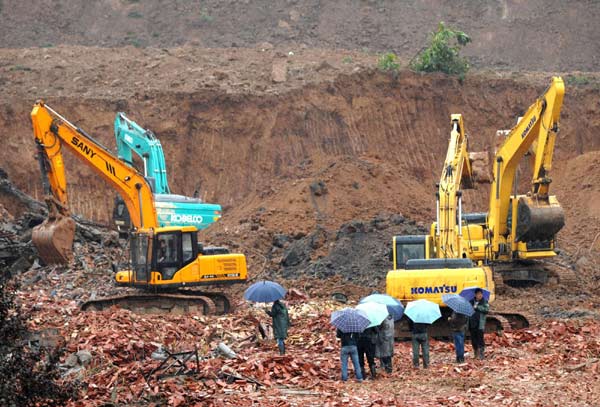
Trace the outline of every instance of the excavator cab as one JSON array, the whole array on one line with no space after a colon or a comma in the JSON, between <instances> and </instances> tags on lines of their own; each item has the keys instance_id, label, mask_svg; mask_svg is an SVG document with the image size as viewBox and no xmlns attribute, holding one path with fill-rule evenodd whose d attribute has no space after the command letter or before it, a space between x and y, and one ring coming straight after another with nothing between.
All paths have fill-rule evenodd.
<instances>
[{"instance_id":1,"label":"excavator cab","mask_svg":"<svg viewBox=\"0 0 600 407\"><path fill-rule=\"evenodd\" d=\"M132 285L136 286L172 288L187 286L207 285L212 284L245 282L247 277L247 267L244 255L232 253L201 251L197 239L197 231L195 227L188 226L183 228L171 227L159 228L154 231L139 231L131 234L131 269L117 272L115 277L117 285Z\"/></svg>"},{"instance_id":2,"label":"excavator cab","mask_svg":"<svg viewBox=\"0 0 600 407\"><path fill-rule=\"evenodd\" d=\"M425 235L408 235L404 236L394 236L393 239L392 253L393 269L403 269L408 261L412 259L422 259L429 258L429 236Z\"/></svg>"}]
</instances>

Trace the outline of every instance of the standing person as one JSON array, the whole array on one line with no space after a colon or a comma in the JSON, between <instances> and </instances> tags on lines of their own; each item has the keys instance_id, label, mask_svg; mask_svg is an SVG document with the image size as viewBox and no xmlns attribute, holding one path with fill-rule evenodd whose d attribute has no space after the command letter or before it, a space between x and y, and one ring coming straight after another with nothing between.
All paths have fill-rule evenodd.
<instances>
[{"instance_id":1,"label":"standing person","mask_svg":"<svg viewBox=\"0 0 600 407\"><path fill-rule=\"evenodd\" d=\"M429 349L428 328L430 324L420 323L415 323L409 320L409 325L411 329L412 335L412 343L413 363L413 367L419 368L420 351L422 352L423 362L423 367L428 369L429 363Z\"/></svg>"},{"instance_id":2,"label":"standing person","mask_svg":"<svg viewBox=\"0 0 600 407\"><path fill-rule=\"evenodd\" d=\"M484 359L484 350L485 346L484 337L484 332L486 320L486 316L489 311L489 304L483 296L483 291L479 288L475 290L475 297L470 302L473 306L475 312L469 319L469 329L475 358Z\"/></svg>"},{"instance_id":3,"label":"standing person","mask_svg":"<svg viewBox=\"0 0 600 407\"><path fill-rule=\"evenodd\" d=\"M278 346L280 355L285 355L285 345L284 341L287 337L287 333L289 324L289 320L288 311L284 303L277 299L273 304L271 310L265 310L268 315L272 317L272 321L274 337L277 341Z\"/></svg>"},{"instance_id":4,"label":"standing person","mask_svg":"<svg viewBox=\"0 0 600 407\"><path fill-rule=\"evenodd\" d=\"M463 314L457 313L453 311L451 315L448 319L450 328L452 329L456 356L456 363L464 363L464 335L468 320L467 316Z\"/></svg>"},{"instance_id":5,"label":"standing person","mask_svg":"<svg viewBox=\"0 0 600 407\"><path fill-rule=\"evenodd\" d=\"M375 356L379 358L381 363L382 368L384 368L387 373L392 373L392 359L394 347L394 320L389 314L384 321L380 324L375 351Z\"/></svg>"},{"instance_id":6,"label":"standing person","mask_svg":"<svg viewBox=\"0 0 600 407\"><path fill-rule=\"evenodd\" d=\"M348 377L348 357L351 358L357 380L361 382L363 378L362 371L359 363L357 346L358 334L354 333L345 333L338 329L337 330L336 335L341 341L341 349L340 354L342 377L342 381L347 381Z\"/></svg>"},{"instance_id":7,"label":"standing person","mask_svg":"<svg viewBox=\"0 0 600 407\"><path fill-rule=\"evenodd\" d=\"M358 335L358 341L357 346L359 363L363 378L366 378L366 373L364 361L365 355L369 366L371 379L376 379L376 368L374 359L378 333L377 327L372 327L366 329Z\"/></svg>"}]
</instances>

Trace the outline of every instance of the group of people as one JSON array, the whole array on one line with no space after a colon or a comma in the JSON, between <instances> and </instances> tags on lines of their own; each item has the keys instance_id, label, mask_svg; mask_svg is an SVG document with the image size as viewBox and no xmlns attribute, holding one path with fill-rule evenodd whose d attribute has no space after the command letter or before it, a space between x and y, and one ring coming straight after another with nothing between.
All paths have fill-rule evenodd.
<instances>
[{"instance_id":1,"label":"group of people","mask_svg":"<svg viewBox=\"0 0 600 407\"><path fill-rule=\"evenodd\" d=\"M365 361L365 357L368 364L371 379L376 379L376 358L380 360L381 367L388 373L392 373L392 360L394 344L394 320L389 314L379 326L367 328L362 333L347 333L337 330L337 336L341 342L341 351L340 355L341 359L342 381L348 380L348 359L351 358L357 380L361 381L366 378Z\"/></svg>"},{"instance_id":2,"label":"group of people","mask_svg":"<svg viewBox=\"0 0 600 407\"><path fill-rule=\"evenodd\" d=\"M392 373L392 362L394 339L394 321L389 315L379 327L369 328L358 334L341 332L338 328L337 336L341 341L341 360L342 380L346 381L348 377L348 358L352 359L357 380L362 381L366 376L366 371L364 365L364 357L366 356L372 380L376 375L375 357L381 360L381 366L388 373ZM474 313L469 317L454 311L448 320L453 336L457 363L463 363L465 351L465 331L468 329L472 343L474 357L483 360L485 347L484 332L486 316L489 311L489 304L483 296L483 291L479 289L475 291L475 296L470 302L473 307ZM429 350L429 328L430 324L414 323L408 319L412 335L412 359L413 367L419 368L421 359L424 368L428 368L430 363Z\"/></svg>"},{"instance_id":3,"label":"group of people","mask_svg":"<svg viewBox=\"0 0 600 407\"><path fill-rule=\"evenodd\" d=\"M379 359L381 368L388 373L392 373L392 361L394 345L394 320L390 314L379 326L367 328L360 333L346 333L338 329L336 335L340 339L341 345L340 357L342 381L348 381L348 359L352 359L356 380L361 381L368 376L365 367L365 357L367 362L371 379L376 379L376 359ZM476 289L474 298L470 302L473 307L474 313L470 317L454 312L448 319L449 325L452 330L457 363L463 363L465 351L465 332L468 328L471 339L474 357L484 360L484 332L486 316L489 311L489 303L485 300L482 289ZM413 323L409 320L412 336L413 367L420 368L420 358L424 368L428 368L430 362L429 353L429 336L428 329L431 324ZM285 354L285 340L290 322L287 308L283 302L276 300L270 310L266 310L267 314L272 317L274 337L277 341L280 354Z\"/></svg>"}]
</instances>

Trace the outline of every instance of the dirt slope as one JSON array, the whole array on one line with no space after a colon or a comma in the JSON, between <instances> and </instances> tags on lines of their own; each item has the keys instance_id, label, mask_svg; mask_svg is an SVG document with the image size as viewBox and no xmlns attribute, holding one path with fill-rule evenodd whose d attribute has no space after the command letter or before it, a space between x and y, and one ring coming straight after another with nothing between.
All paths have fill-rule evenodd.
<instances>
[{"instance_id":1,"label":"dirt slope","mask_svg":"<svg viewBox=\"0 0 600 407\"><path fill-rule=\"evenodd\" d=\"M597 23L600 19L600 3L593 1L536 0L524 2L515 0L438 2L434 1L395 1L391 0L333 1L307 0L301 1L267 0L249 1L227 0L192 1L158 0L105 0L90 2L72 0L24 2L19 0L3 0L0 4L0 48L50 47L62 44L94 46L146 46L171 47L186 44L204 47L252 47L266 41L278 46L383 51L393 51L408 60L425 44L428 34L441 20L462 29L472 36L473 42L466 51L475 66L546 71L566 70L597 71L600 64L600 31Z\"/></svg>"},{"instance_id":2,"label":"dirt slope","mask_svg":"<svg viewBox=\"0 0 600 407\"><path fill-rule=\"evenodd\" d=\"M178 193L191 194L199 185L204 199L224 204L228 216L236 220L249 217L261 206L273 211L272 224L284 229L311 229L318 222L334 227L357 217L368 218L384 210L401 212L416 219L430 222L434 203L432 189L439 175L440 158L445 154L450 112L463 112L471 140L471 150L491 149L496 129L511 127L515 117L534 101L548 83L548 74L529 80L492 79L488 76L474 75L462 83L442 75L417 75L402 71L398 78L371 70L368 57L355 53L352 65L341 62L348 53L330 54L307 50L293 56L278 56L276 52L249 50L240 53L178 49L170 51L132 49L131 55L115 55L112 49L62 48L54 50L3 51L1 73L8 98L0 102L0 122L6 146L0 153L1 164L18 187L40 199L41 190L28 117L33 101L40 96L65 116L98 138L103 144L113 148L112 124L116 111L123 111L143 126L152 129L164 143L172 188ZM600 148L600 123L593 113L598 107L598 91L593 87L568 87L562 117L560 137L556 155L557 170L567 160L586 151ZM72 158L66 158L73 211L99 221L108 222L113 193ZM284 83L271 82L271 67L283 60L290 77ZM478 209L485 201L486 185L466 197L467 208ZM312 183L324 180L330 193L312 200L309 188Z\"/></svg>"}]
</instances>

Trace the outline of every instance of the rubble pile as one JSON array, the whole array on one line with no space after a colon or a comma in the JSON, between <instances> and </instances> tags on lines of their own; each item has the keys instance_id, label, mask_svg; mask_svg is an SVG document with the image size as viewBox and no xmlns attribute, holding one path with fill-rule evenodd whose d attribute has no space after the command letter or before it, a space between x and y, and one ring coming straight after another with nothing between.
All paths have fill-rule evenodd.
<instances>
[{"instance_id":1,"label":"rubble pile","mask_svg":"<svg viewBox=\"0 0 600 407\"><path fill-rule=\"evenodd\" d=\"M346 306L327 299L293 296L289 304L291 325L287 342L287 355L280 356L269 332L270 319L261 307L239 300L233 313L225 316L181 315L142 315L116 308L100 312L79 312L77 301L60 294L68 289L37 286L23 288L19 295L32 317L30 323L31 330L55 328L57 336L64 338L63 380L83 382L81 399L73 402L72 406L143 403L178 406L185 405L220 405L224 403L240 406L261 404L286 405L304 402L310 405L458 405L462 402L500 404L504 401L524 398L533 402L541 402L551 395L558 403L576 395L583 404L597 402L598 394L591 391L600 366L600 320L547 321L539 328L509 332L501 336L487 334L488 358L485 362L468 360L466 364L455 365L453 347L450 343L432 340L432 364L429 371L411 369L411 343L401 342L395 344L394 371L391 375L381 374L378 380L361 383L339 381L339 345L329 321L331 311ZM166 360L167 354L186 352L190 357L179 366L176 358ZM530 391L532 385L547 392ZM165 370L167 365L175 365L176 369ZM51 296L47 291L60 291ZM429 397L421 395L425 388Z\"/></svg>"}]
</instances>

